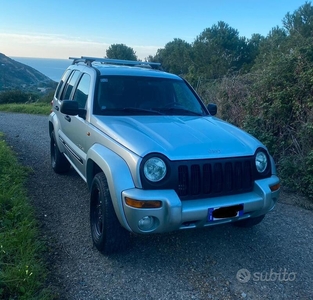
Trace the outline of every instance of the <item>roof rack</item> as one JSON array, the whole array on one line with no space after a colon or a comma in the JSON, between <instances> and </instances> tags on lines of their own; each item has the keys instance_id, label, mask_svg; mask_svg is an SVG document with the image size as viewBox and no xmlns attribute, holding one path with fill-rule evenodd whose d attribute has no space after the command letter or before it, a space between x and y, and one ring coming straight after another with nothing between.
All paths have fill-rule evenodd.
<instances>
[{"instance_id":1,"label":"roof rack","mask_svg":"<svg viewBox=\"0 0 313 300\"><path fill-rule=\"evenodd\" d=\"M97 62L105 64L113 64L118 65L133 66L150 67L153 69L160 69L161 67L161 63L150 62L146 62L129 60L113 59L101 58L93 57L81 56L80 58L70 57L68 58L73 60L72 64L75 64L80 62L85 63L90 66L93 62Z\"/></svg>"}]
</instances>

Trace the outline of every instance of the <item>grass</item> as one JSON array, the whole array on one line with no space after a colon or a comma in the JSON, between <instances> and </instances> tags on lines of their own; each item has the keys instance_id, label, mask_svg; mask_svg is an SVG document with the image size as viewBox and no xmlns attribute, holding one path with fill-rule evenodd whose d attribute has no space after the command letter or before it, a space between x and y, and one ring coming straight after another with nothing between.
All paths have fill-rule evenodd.
<instances>
[{"instance_id":1,"label":"grass","mask_svg":"<svg viewBox=\"0 0 313 300\"><path fill-rule=\"evenodd\" d=\"M51 293L44 287L45 280L47 273L44 262L42 260L44 245L39 238L39 232L32 207L29 203L26 194L25 183L29 170L19 164L12 150L7 146L1 133L0 134L0 299L38 299L43 300L52 299Z\"/></svg>"},{"instance_id":2,"label":"grass","mask_svg":"<svg viewBox=\"0 0 313 300\"><path fill-rule=\"evenodd\" d=\"M35 103L25 103L27 104L21 103L22 104L16 103L4 104L0 104L0 111L13 112L31 114L38 114L49 115L51 110L51 106L50 103L41 102L37 102Z\"/></svg>"}]
</instances>

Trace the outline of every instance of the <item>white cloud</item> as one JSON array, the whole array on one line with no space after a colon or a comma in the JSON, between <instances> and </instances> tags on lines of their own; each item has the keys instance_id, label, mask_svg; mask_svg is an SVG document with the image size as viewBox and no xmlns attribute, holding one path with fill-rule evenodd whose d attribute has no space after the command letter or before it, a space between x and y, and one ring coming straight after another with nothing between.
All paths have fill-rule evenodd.
<instances>
[{"instance_id":1,"label":"white cloud","mask_svg":"<svg viewBox=\"0 0 313 300\"><path fill-rule=\"evenodd\" d=\"M90 39L86 39L61 35L46 34L18 34L0 33L0 38L1 42L0 51L7 56L24 57L53 58L62 58L66 59L70 56L83 56L81 55L89 56L104 57L106 53L106 49L111 45L100 40L96 40ZM133 48L138 58L143 59L151 55L155 55L156 51L162 47L137 45L133 46L128 44L128 46Z\"/></svg>"}]
</instances>

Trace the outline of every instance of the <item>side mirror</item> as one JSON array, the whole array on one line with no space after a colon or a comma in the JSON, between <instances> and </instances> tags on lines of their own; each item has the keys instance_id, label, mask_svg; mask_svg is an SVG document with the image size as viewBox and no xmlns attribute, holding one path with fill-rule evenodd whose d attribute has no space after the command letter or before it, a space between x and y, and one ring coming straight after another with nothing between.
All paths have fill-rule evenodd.
<instances>
[{"instance_id":1,"label":"side mirror","mask_svg":"<svg viewBox=\"0 0 313 300\"><path fill-rule=\"evenodd\" d=\"M217 105L213 103L209 103L207 107L208 111L209 111L210 115L215 116L217 113Z\"/></svg>"},{"instance_id":2,"label":"side mirror","mask_svg":"<svg viewBox=\"0 0 313 300\"><path fill-rule=\"evenodd\" d=\"M80 109L78 105L78 102L73 100L63 100L61 104L60 109L61 113L68 115L73 116L77 115L83 118L85 118L86 114L86 110L84 109Z\"/></svg>"},{"instance_id":3,"label":"side mirror","mask_svg":"<svg viewBox=\"0 0 313 300\"><path fill-rule=\"evenodd\" d=\"M73 116L78 115L79 112L78 103L77 101L67 100L63 100L61 104L60 109L61 113Z\"/></svg>"}]
</instances>

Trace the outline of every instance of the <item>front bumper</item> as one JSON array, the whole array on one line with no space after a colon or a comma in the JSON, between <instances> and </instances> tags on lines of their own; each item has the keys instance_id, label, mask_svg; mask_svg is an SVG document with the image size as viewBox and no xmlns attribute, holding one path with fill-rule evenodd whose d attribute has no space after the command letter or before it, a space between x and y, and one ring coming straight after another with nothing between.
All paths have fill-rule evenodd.
<instances>
[{"instance_id":1,"label":"front bumper","mask_svg":"<svg viewBox=\"0 0 313 300\"><path fill-rule=\"evenodd\" d=\"M228 196L191 200L181 201L174 190L145 190L133 188L122 192L123 208L127 223L133 232L138 233L158 233L184 229L210 226L232 222L252 217L263 215L273 209L278 199L280 190L271 191L270 187L277 185L280 181L276 175L273 175L269 178L255 181L253 191L247 193ZM243 212L238 216L230 218L224 218L213 221L208 221L208 212L210 208L229 207L236 205L243 205ZM126 197L133 199L146 201L149 200L157 200L162 201L162 207L158 208L135 208L128 205L124 202ZM154 223L150 229L146 230L140 230L139 221L148 216L152 217Z\"/></svg>"}]
</instances>

